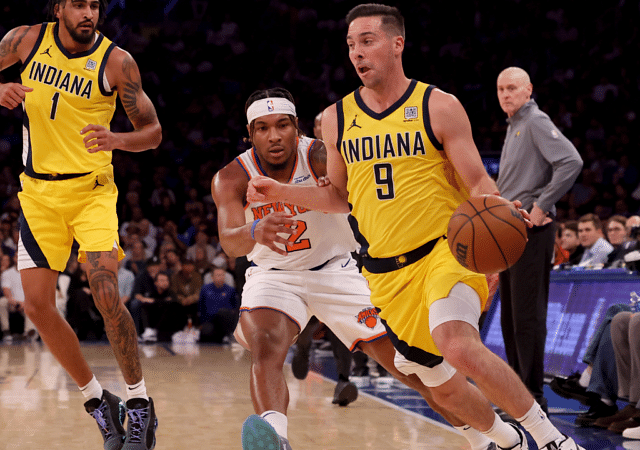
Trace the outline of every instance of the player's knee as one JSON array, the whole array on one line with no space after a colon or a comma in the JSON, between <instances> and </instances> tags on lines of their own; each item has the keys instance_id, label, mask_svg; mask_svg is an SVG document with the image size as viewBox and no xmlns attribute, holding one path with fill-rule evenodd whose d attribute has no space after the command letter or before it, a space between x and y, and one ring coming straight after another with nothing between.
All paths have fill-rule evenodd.
<instances>
[{"instance_id":1,"label":"player's knee","mask_svg":"<svg viewBox=\"0 0 640 450\"><path fill-rule=\"evenodd\" d=\"M421 383L428 387L436 387L445 383L455 375L456 371L454 367L453 367L445 361L443 361L433 367L428 367L412 361L408 360L402 355L400 353L396 352L394 364L400 373L407 375L416 375L419 379Z\"/></svg>"}]
</instances>

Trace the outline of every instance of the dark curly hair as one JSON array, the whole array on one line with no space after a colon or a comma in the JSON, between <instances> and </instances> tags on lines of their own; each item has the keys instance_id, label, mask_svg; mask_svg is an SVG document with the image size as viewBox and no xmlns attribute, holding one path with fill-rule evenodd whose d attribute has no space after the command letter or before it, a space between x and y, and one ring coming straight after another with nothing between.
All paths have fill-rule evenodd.
<instances>
[{"instance_id":1,"label":"dark curly hair","mask_svg":"<svg viewBox=\"0 0 640 450\"><path fill-rule=\"evenodd\" d=\"M53 21L57 21L57 18L55 16L55 6L60 5L66 2L68 0L49 0L48 7L49 16ZM99 0L100 6L99 10L99 14L98 25L101 25L104 21L106 17L108 2L107 0Z\"/></svg>"}]
</instances>

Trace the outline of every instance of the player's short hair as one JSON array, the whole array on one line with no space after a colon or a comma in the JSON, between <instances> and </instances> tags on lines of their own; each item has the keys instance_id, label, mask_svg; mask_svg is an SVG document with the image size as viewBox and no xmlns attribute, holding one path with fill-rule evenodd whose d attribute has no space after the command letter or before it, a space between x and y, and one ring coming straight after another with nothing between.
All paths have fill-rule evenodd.
<instances>
[{"instance_id":1,"label":"player's short hair","mask_svg":"<svg viewBox=\"0 0 640 450\"><path fill-rule=\"evenodd\" d=\"M49 0L48 4L48 8L49 16L53 21L57 21L57 18L55 16L55 6L60 5L66 2L68 0ZM108 0L99 0L100 6L99 10L99 14L98 25L103 24L106 17L106 13L108 5Z\"/></svg>"},{"instance_id":2,"label":"player's short hair","mask_svg":"<svg viewBox=\"0 0 640 450\"><path fill-rule=\"evenodd\" d=\"M404 19L398 8L386 5L373 3L359 5L351 9L346 16L346 22L348 26L354 20L361 17L369 17L380 16L382 19L382 27L389 35L405 37L405 32Z\"/></svg>"},{"instance_id":3,"label":"player's short hair","mask_svg":"<svg viewBox=\"0 0 640 450\"><path fill-rule=\"evenodd\" d=\"M291 93L285 88L276 87L274 88L264 89L255 91L250 95L245 104L245 116L251 104L257 101L263 99L272 97L283 98L289 101L295 105L294 99ZM249 144L254 133L255 121L249 124L250 128L250 135L249 139L245 139ZM299 127L297 126L294 115L288 115L296 127L299 135L303 134Z\"/></svg>"}]
</instances>

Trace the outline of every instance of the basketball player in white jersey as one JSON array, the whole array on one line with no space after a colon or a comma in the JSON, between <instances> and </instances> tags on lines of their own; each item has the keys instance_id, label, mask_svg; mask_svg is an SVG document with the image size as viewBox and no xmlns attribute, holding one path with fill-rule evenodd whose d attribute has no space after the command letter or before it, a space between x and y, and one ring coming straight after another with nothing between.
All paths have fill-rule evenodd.
<instances>
[{"instance_id":1,"label":"basketball player in white jersey","mask_svg":"<svg viewBox=\"0 0 640 450\"><path fill-rule=\"evenodd\" d=\"M275 448L290 450L287 431L288 390L283 372L287 351L311 316L315 315L331 329L349 349L363 351L379 362L399 380L420 392L441 415L462 431L474 450L496 449L494 443L433 403L428 389L414 376L403 375L392 365L395 352L375 309L368 300L370 292L350 253L356 244L345 214L327 214L284 203L246 203L246 193L249 180L256 176L265 175L286 183L316 185L318 178L326 175L326 153L322 141L300 136L292 95L284 89L277 88L254 92L247 101L246 108L249 135L252 147L218 172L212 182L212 195L218 209L218 225L221 245L230 257L247 255L252 264L246 274L247 279L242 295L241 315L235 334L238 341L252 352L251 395L256 415L250 415L243 425L242 440L244 450ZM487 407L485 398L460 375L453 381L468 391L468 402Z\"/></svg>"}]
</instances>

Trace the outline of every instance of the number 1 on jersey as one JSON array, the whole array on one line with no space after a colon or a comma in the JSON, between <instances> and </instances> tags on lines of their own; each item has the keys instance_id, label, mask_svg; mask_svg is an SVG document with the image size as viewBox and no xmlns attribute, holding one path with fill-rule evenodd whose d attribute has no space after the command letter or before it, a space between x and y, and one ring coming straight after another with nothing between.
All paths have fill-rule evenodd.
<instances>
[{"instance_id":1,"label":"number 1 on jersey","mask_svg":"<svg viewBox=\"0 0 640 450\"><path fill-rule=\"evenodd\" d=\"M52 98L52 106L50 114L50 118L51 120L55 120L59 98L60 96L60 92L56 92Z\"/></svg>"}]
</instances>

